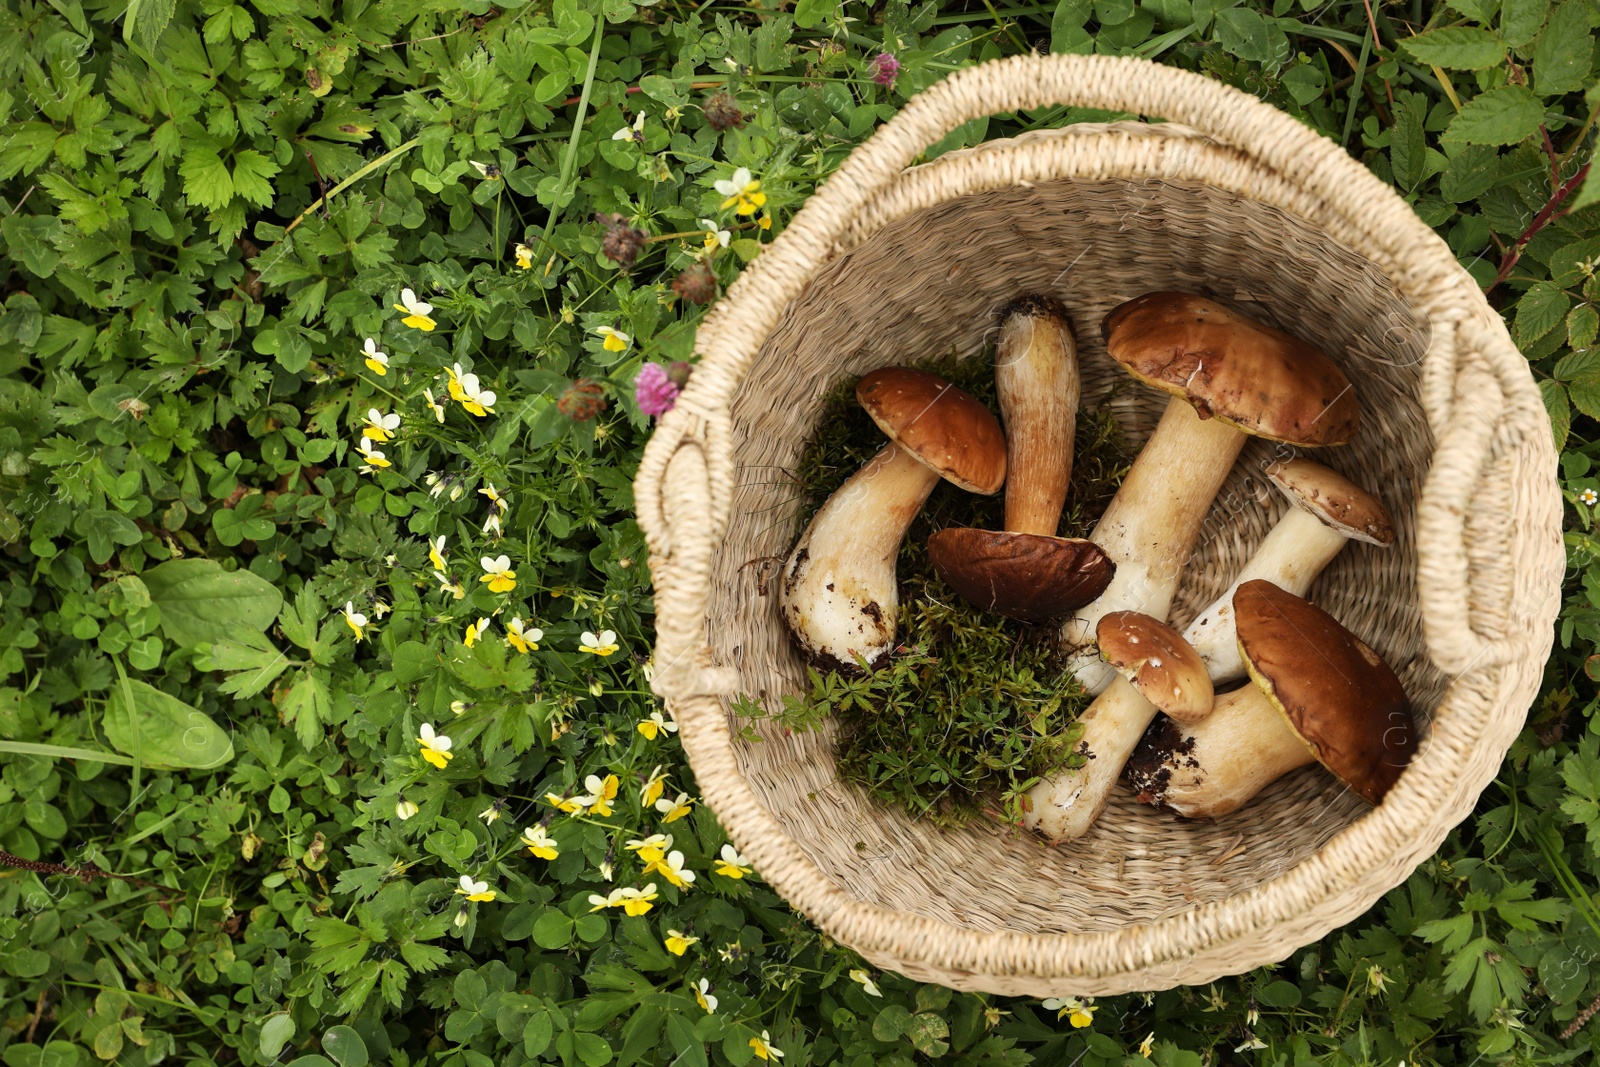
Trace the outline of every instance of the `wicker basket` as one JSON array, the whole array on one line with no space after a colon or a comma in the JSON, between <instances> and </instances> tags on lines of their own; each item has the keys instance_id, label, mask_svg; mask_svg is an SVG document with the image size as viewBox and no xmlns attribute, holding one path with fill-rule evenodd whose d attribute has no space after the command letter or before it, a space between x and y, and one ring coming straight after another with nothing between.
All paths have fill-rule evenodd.
<instances>
[{"instance_id":1,"label":"wicker basket","mask_svg":"<svg viewBox=\"0 0 1600 1067\"><path fill-rule=\"evenodd\" d=\"M1407 876L1470 811L1521 726L1549 652L1563 563L1552 432L1527 366L1470 277L1403 201L1337 146L1256 99L1200 76L1132 59L1033 55L964 69L921 95L852 155L729 292L698 333L703 362L648 446L635 488L657 590L656 690L668 699L704 799L765 880L827 933L879 966L961 989L1028 995L1101 995L1198 983L1274 962L1355 917ZM1388 552L1353 544L1318 581L1312 595L1395 665L1426 725L1420 756L1377 810L1313 768L1291 774L1239 813L1214 823L1189 823L1137 804L1124 789L1089 836L1060 848L993 824L943 831L881 807L837 780L827 733L742 741L731 727L729 696L798 692L803 668L751 561L788 552L802 502L788 479L831 384L879 366L946 352L978 353L1001 305L1024 291L1052 292L1069 308L1080 347L1086 408L1109 401L1134 444L1147 435L1167 398L1149 389L1119 388L1096 325L1114 304L1154 288L1202 292L1316 341L1343 364L1363 403L1363 427L1353 443L1317 456L1384 496L1397 518L1398 542ZM1267 450L1251 442L1214 507L1171 614L1180 627L1223 588L1285 507L1259 476ZM1062 103L1162 117L1170 122L1081 125L989 143L906 170L922 150L962 123L987 114Z\"/></svg>"}]
</instances>

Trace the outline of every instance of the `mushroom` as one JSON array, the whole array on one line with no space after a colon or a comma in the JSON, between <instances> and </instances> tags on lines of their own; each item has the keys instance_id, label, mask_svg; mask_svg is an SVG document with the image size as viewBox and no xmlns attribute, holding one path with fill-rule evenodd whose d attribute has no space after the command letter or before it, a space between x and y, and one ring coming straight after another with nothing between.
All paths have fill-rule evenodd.
<instances>
[{"instance_id":1,"label":"mushroom","mask_svg":"<svg viewBox=\"0 0 1600 1067\"><path fill-rule=\"evenodd\" d=\"M1308 448L1345 443L1356 431L1360 407L1346 376L1321 350L1284 332L1262 325L1210 300L1184 293L1157 291L1115 307L1101 325L1108 353L1139 381L1174 395L1159 423L1091 535L1117 565L1115 577L1100 598L1064 622L1060 638L1075 654L1072 671L1091 693L1104 689L1112 674L1087 648L1099 617L1116 610L1138 610L1164 619L1209 507L1249 434Z\"/></svg>"},{"instance_id":2,"label":"mushroom","mask_svg":"<svg viewBox=\"0 0 1600 1067\"><path fill-rule=\"evenodd\" d=\"M1238 809L1274 780L1303 765L1319 762L1369 803L1378 804L1410 761L1416 745L1414 724L1405 690L1389 666L1367 645L1317 606L1262 579L1241 584L1233 600L1240 651L1253 684L1217 698L1213 715L1195 724L1165 724L1146 735L1129 764L1130 780L1141 800L1192 818L1218 817Z\"/></svg>"},{"instance_id":3,"label":"mushroom","mask_svg":"<svg viewBox=\"0 0 1600 1067\"><path fill-rule=\"evenodd\" d=\"M1071 611L1097 598L1111 580L1115 565L1092 540L1055 537L1072 470L1076 414L1080 387L1075 343L1063 308L1050 297L1029 294L1005 309L996 354L996 378L999 406L1007 437L1007 478L1004 532L967 528L948 528L935 532L927 542L931 561L941 578L962 597L979 608L1018 619L1040 621Z\"/></svg>"},{"instance_id":4,"label":"mushroom","mask_svg":"<svg viewBox=\"0 0 1600 1067\"><path fill-rule=\"evenodd\" d=\"M1294 506L1277 523L1250 558L1232 585L1193 621L1183 635L1206 663L1213 684L1241 679L1246 672L1238 651L1233 618L1233 593L1246 581L1263 579L1297 596L1304 596L1314 580L1351 539L1383 547L1393 543L1394 533L1391 516L1382 502L1335 471L1312 461L1300 458L1272 463L1264 473Z\"/></svg>"},{"instance_id":5,"label":"mushroom","mask_svg":"<svg viewBox=\"0 0 1600 1067\"><path fill-rule=\"evenodd\" d=\"M1033 787L1028 794L1030 805L1023 824L1040 832L1054 843L1083 836L1105 809L1121 770L1159 709L1178 721L1197 722L1212 712L1213 688L1200 657L1176 631L1154 617L1126 610L1101 616L1096 627L1100 653L1120 676L1080 716L1083 732L1076 749L1088 759L1082 766L1059 771Z\"/></svg>"},{"instance_id":6,"label":"mushroom","mask_svg":"<svg viewBox=\"0 0 1600 1067\"><path fill-rule=\"evenodd\" d=\"M780 598L784 621L801 647L820 667L858 674L858 656L872 666L893 647L897 605L896 558L907 528L941 477L969 491L989 495L998 491L1005 479L1006 445L999 421L980 401L935 375L902 367L887 367L866 374L856 386L856 397L890 441L836 491L815 515L784 564Z\"/></svg>"}]
</instances>

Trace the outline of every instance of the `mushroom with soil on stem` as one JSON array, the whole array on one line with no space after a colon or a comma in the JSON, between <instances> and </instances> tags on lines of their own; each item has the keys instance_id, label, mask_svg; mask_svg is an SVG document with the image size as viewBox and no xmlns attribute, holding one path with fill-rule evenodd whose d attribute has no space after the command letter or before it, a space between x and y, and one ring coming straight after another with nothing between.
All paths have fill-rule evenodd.
<instances>
[{"instance_id":1,"label":"mushroom with soil on stem","mask_svg":"<svg viewBox=\"0 0 1600 1067\"><path fill-rule=\"evenodd\" d=\"M1198 721L1212 712L1213 688L1200 657L1175 630L1149 615L1128 611L1102 615L1096 626L1100 652L1119 675L1078 718L1084 729L1076 748L1087 760L1082 766L1058 771L1033 787L1028 793L1029 807L1022 823L1055 843L1083 836L1103 811L1124 765L1158 710L1180 721Z\"/></svg>"},{"instance_id":2,"label":"mushroom with soil on stem","mask_svg":"<svg viewBox=\"0 0 1600 1067\"><path fill-rule=\"evenodd\" d=\"M1238 644L1252 684L1217 698L1213 714L1200 723L1164 723L1145 737L1129 763L1130 780L1140 800L1191 818L1215 818L1237 810L1272 782L1299 767L1318 762L1370 803L1379 804L1410 761L1416 746L1415 728L1406 692L1390 667L1368 646L1319 607L1262 579L1241 584L1234 598Z\"/></svg>"},{"instance_id":3,"label":"mushroom with soil on stem","mask_svg":"<svg viewBox=\"0 0 1600 1067\"><path fill-rule=\"evenodd\" d=\"M935 532L928 541L929 558L940 577L963 598L980 609L1028 621L1040 621L1069 612L1097 598L1111 580L1115 566L1093 541L1055 536L1069 488L1080 385L1075 344L1064 309L1050 297L1029 294L1004 309L995 360L998 400L1007 438L1007 478L1004 531L952 527Z\"/></svg>"},{"instance_id":4,"label":"mushroom with soil on stem","mask_svg":"<svg viewBox=\"0 0 1600 1067\"><path fill-rule=\"evenodd\" d=\"M1212 301L1190 294L1157 291L1115 307L1101 325L1108 352L1136 379L1174 396L1090 537L1114 562L1118 570L1104 594L1062 624L1061 639L1074 654L1072 671L1091 693L1104 688L1112 674L1088 648L1099 617L1112 611L1135 610L1164 618L1206 515L1248 435L1307 448L1346 443L1357 429L1360 407L1347 377L1321 350L1287 333L1261 324Z\"/></svg>"},{"instance_id":5,"label":"mushroom with soil on stem","mask_svg":"<svg viewBox=\"0 0 1600 1067\"><path fill-rule=\"evenodd\" d=\"M783 565L780 596L784 621L805 654L820 666L849 673L859 672L858 658L871 667L893 648L898 598L896 558L909 525L942 477L971 492L990 495L998 491L1006 478L1006 443L998 420L981 402L936 375L903 367L887 367L866 374L856 386L856 397L890 441L836 491L817 512Z\"/></svg>"},{"instance_id":6,"label":"mushroom with soil on stem","mask_svg":"<svg viewBox=\"0 0 1600 1067\"><path fill-rule=\"evenodd\" d=\"M1394 539L1392 517L1381 501L1332 469L1309 460L1299 458L1271 463L1264 473L1293 505L1262 541L1231 586L1192 622L1183 635L1206 663L1214 685L1242 678L1246 672L1239 654L1233 618L1233 600L1236 590L1247 581L1263 579L1296 596L1304 596L1316 578L1351 539L1386 548Z\"/></svg>"}]
</instances>

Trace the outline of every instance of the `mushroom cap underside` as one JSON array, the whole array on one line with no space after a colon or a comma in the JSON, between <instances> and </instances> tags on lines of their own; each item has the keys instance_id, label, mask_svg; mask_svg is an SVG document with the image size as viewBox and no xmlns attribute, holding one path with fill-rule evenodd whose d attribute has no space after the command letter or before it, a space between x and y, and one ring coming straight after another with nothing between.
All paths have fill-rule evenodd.
<instances>
[{"instance_id":1,"label":"mushroom cap underside","mask_svg":"<svg viewBox=\"0 0 1600 1067\"><path fill-rule=\"evenodd\" d=\"M1266 475L1293 504L1349 538L1383 546L1391 544L1394 539L1392 515L1379 499L1329 467L1303 457L1275 462L1266 469Z\"/></svg>"},{"instance_id":2,"label":"mushroom cap underside","mask_svg":"<svg viewBox=\"0 0 1600 1067\"><path fill-rule=\"evenodd\" d=\"M929 556L940 577L966 601L982 610L1036 623L1069 613L1098 598L1115 575L1115 564L1099 546L1088 540L967 528L948 528L935 532L928 541Z\"/></svg>"}]
</instances>

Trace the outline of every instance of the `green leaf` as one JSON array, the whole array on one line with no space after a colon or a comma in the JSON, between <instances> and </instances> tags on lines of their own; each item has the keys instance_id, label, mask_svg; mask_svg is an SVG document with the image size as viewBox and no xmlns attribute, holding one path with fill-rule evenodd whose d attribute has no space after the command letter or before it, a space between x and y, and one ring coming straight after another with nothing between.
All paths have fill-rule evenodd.
<instances>
[{"instance_id":1,"label":"green leaf","mask_svg":"<svg viewBox=\"0 0 1600 1067\"><path fill-rule=\"evenodd\" d=\"M232 184L235 193L258 206L268 206L272 201L274 193L270 180L281 169L275 161L253 150L246 149L235 154Z\"/></svg>"},{"instance_id":2,"label":"green leaf","mask_svg":"<svg viewBox=\"0 0 1600 1067\"><path fill-rule=\"evenodd\" d=\"M1562 287L1550 282L1538 282L1529 288L1519 300L1516 306L1515 330L1519 344L1526 345L1542 337L1562 321L1567 313L1570 301Z\"/></svg>"},{"instance_id":3,"label":"green leaf","mask_svg":"<svg viewBox=\"0 0 1600 1067\"><path fill-rule=\"evenodd\" d=\"M137 43L147 49L154 51L159 40L172 19L176 5L176 0L130 0L124 19L123 32L124 41Z\"/></svg>"},{"instance_id":4,"label":"green leaf","mask_svg":"<svg viewBox=\"0 0 1600 1067\"><path fill-rule=\"evenodd\" d=\"M1500 176L1499 154L1495 146L1471 145L1464 147L1449 160L1440 180L1440 195L1450 203L1465 204L1475 200L1496 184Z\"/></svg>"},{"instance_id":5,"label":"green leaf","mask_svg":"<svg viewBox=\"0 0 1600 1067\"><path fill-rule=\"evenodd\" d=\"M1228 52L1242 59L1267 64L1279 64L1288 58L1289 50L1287 39L1275 22L1270 22L1260 13L1250 8L1234 7L1216 13L1214 32L1217 42Z\"/></svg>"},{"instance_id":6,"label":"green leaf","mask_svg":"<svg viewBox=\"0 0 1600 1067\"><path fill-rule=\"evenodd\" d=\"M206 642L225 641L242 627L265 632L277 617L284 600L273 584L246 570L227 572L213 560L191 558L169 561L147 571L142 576L154 603L160 608L162 633L176 644L187 647Z\"/></svg>"},{"instance_id":7,"label":"green leaf","mask_svg":"<svg viewBox=\"0 0 1600 1067\"><path fill-rule=\"evenodd\" d=\"M795 23L799 26L808 30L818 26L841 6L841 0L798 0L794 10Z\"/></svg>"},{"instance_id":8,"label":"green leaf","mask_svg":"<svg viewBox=\"0 0 1600 1067\"><path fill-rule=\"evenodd\" d=\"M1542 96L1553 96L1582 90L1589 77L1594 51L1594 36L1589 32L1593 22L1592 2L1588 0L1567 0L1553 13L1538 40L1533 61L1534 88Z\"/></svg>"},{"instance_id":9,"label":"green leaf","mask_svg":"<svg viewBox=\"0 0 1600 1067\"><path fill-rule=\"evenodd\" d=\"M103 509L90 509L80 513L74 524L74 529L87 537L90 558L97 563L103 564L109 561L117 545L129 546L139 544L143 536L137 525L130 519L119 513Z\"/></svg>"},{"instance_id":10,"label":"green leaf","mask_svg":"<svg viewBox=\"0 0 1600 1067\"><path fill-rule=\"evenodd\" d=\"M322 1037L322 1050L340 1067L366 1067L369 1062L368 1050L359 1033L349 1026L339 1025L330 1028Z\"/></svg>"},{"instance_id":11,"label":"green leaf","mask_svg":"<svg viewBox=\"0 0 1600 1067\"><path fill-rule=\"evenodd\" d=\"M269 1015L263 1023L257 1044L261 1053L268 1061L275 1060L283 1048L294 1036L295 1026L292 1017L286 1012Z\"/></svg>"},{"instance_id":12,"label":"green leaf","mask_svg":"<svg viewBox=\"0 0 1600 1067\"><path fill-rule=\"evenodd\" d=\"M1399 47L1421 63L1457 70L1479 70L1496 66L1505 59L1506 45L1497 35L1487 30L1473 27L1459 26L1440 28L1400 40Z\"/></svg>"},{"instance_id":13,"label":"green leaf","mask_svg":"<svg viewBox=\"0 0 1600 1067\"><path fill-rule=\"evenodd\" d=\"M1549 5L1549 0L1504 0L1500 23L1500 35L1510 47L1519 47L1533 40L1543 24Z\"/></svg>"},{"instance_id":14,"label":"green leaf","mask_svg":"<svg viewBox=\"0 0 1600 1067\"><path fill-rule=\"evenodd\" d=\"M295 682L283 700L282 711L285 720L294 723L296 735L303 747L309 750L322 743L325 735L324 726L333 719L332 697L321 671L308 667L298 672Z\"/></svg>"},{"instance_id":15,"label":"green leaf","mask_svg":"<svg viewBox=\"0 0 1600 1067\"><path fill-rule=\"evenodd\" d=\"M234 757L232 741L213 720L196 708L140 680L128 679L124 683L112 685L104 716L103 726L107 741L119 751L137 756L146 767L157 769L209 769L220 766ZM127 700L129 690L132 698L132 707Z\"/></svg>"},{"instance_id":16,"label":"green leaf","mask_svg":"<svg viewBox=\"0 0 1600 1067\"><path fill-rule=\"evenodd\" d=\"M906 1027L905 1033L915 1048L923 1054L932 1058L939 1058L949 1051L949 1027L944 1019L932 1013L920 1013L912 1016Z\"/></svg>"},{"instance_id":17,"label":"green leaf","mask_svg":"<svg viewBox=\"0 0 1600 1067\"><path fill-rule=\"evenodd\" d=\"M1525 86L1504 86L1478 95L1466 103L1454 118L1443 136L1444 140L1483 145L1505 145L1516 144L1536 134L1544 118L1544 107Z\"/></svg>"},{"instance_id":18,"label":"green leaf","mask_svg":"<svg viewBox=\"0 0 1600 1067\"><path fill-rule=\"evenodd\" d=\"M1551 422L1554 439L1558 450L1563 448L1570 430L1571 422L1571 412L1565 388L1558 382L1548 379L1538 382L1542 400Z\"/></svg>"},{"instance_id":19,"label":"green leaf","mask_svg":"<svg viewBox=\"0 0 1600 1067\"><path fill-rule=\"evenodd\" d=\"M573 919L556 909L552 908L545 911L532 925L532 937L535 943L546 949L561 949L570 943L573 931Z\"/></svg>"},{"instance_id":20,"label":"green leaf","mask_svg":"<svg viewBox=\"0 0 1600 1067\"><path fill-rule=\"evenodd\" d=\"M1567 319L1568 345L1576 350L1586 350L1592 345L1600 331L1600 313L1592 304L1584 304L1572 310Z\"/></svg>"},{"instance_id":21,"label":"green leaf","mask_svg":"<svg viewBox=\"0 0 1600 1067\"><path fill-rule=\"evenodd\" d=\"M212 211L220 210L230 203L234 194L233 181L224 163L216 152L208 148L193 146L187 149L179 166L179 173L183 180L185 193L192 201Z\"/></svg>"},{"instance_id":22,"label":"green leaf","mask_svg":"<svg viewBox=\"0 0 1600 1067\"><path fill-rule=\"evenodd\" d=\"M1600 235L1564 245L1551 254L1547 262L1553 284L1560 286L1577 286L1593 276L1600 265Z\"/></svg>"},{"instance_id":23,"label":"green leaf","mask_svg":"<svg viewBox=\"0 0 1600 1067\"><path fill-rule=\"evenodd\" d=\"M872 1036L876 1041L893 1042L906 1033L911 1024L912 1016L908 1009L898 1004L889 1004L880 1010L872 1024Z\"/></svg>"},{"instance_id":24,"label":"green leaf","mask_svg":"<svg viewBox=\"0 0 1600 1067\"><path fill-rule=\"evenodd\" d=\"M1296 1007L1301 1003L1302 995L1300 988L1289 981L1277 980L1262 988L1256 995L1262 1004L1277 1009L1287 1009Z\"/></svg>"},{"instance_id":25,"label":"green leaf","mask_svg":"<svg viewBox=\"0 0 1600 1067\"><path fill-rule=\"evenodd\" d=\"M289 658L261 632L240 626L228 639L213 643L205 656L196 656L195 665L201 669L239 672L223 681L222 690L242 699L254 696L265 690L290 664Z\"/></svg>"}]
</instances>

